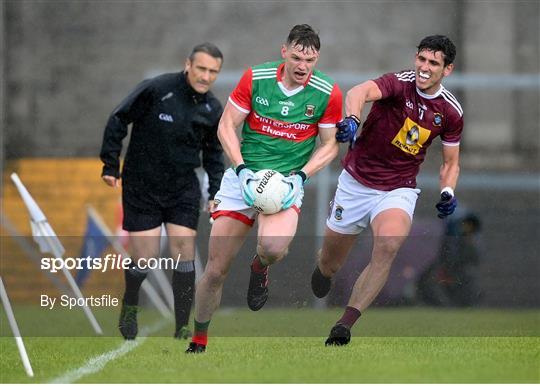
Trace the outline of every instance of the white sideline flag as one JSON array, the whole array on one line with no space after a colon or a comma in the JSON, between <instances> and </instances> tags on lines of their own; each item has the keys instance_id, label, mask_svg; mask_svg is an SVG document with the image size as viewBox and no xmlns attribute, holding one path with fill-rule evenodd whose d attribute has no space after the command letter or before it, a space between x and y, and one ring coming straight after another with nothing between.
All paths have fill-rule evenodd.
<instances>
[{"instance_id":1,"label":"white sideline flag","mask_svg":"<svg viewBox=\"0 0 540 386\"><path fill-rule=\"evenodd\" d=\"M65 250L54 231L48 222L44 214L26 188L22 183L20 179L16 173L12 173L11 178L18 190L30 214L30 222L33 239L38 245L41 253L57 253L62 256L65 252ZM47 241L46 236L51 239Z\"/></svg>"},{"instance_id":2,"label":"white sideline flag","mask_svg":"<svg viewBox=\"0 0 540 386\"><path fill-rule=\"evenodd\" d=\"M30 221L33 237L36 242L39 246L41 253L52 253L57 259L62 259L65 252L64 248L45 216L16 173L12 173L10 177L16 186L30 214ZM67 268L63 265L62 271L71 289L78 299L84 299L84 296ZM99 335L103 333L99 324L86 302L81 306L95 332Z\"/></svg>"}]
</instances>

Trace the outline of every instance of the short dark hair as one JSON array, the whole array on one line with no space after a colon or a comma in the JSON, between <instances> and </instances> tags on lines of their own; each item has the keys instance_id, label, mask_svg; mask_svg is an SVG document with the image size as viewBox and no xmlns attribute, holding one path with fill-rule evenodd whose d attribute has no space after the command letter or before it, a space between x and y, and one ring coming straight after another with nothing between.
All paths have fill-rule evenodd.
<instances>
[{"instance_id":1,"label":"short dark hair","mask_svg":"<svg viewBox=\"0 0 540 386\"><path fill-rule=\"evenodd\" d=\"M443 35L432 35L424 38L417 47L419 52L423 50L426 50L434 52L441 51L444 57L444 65L446 66L450 64L454 61L456 54L456 48L453 42L447 37Z\"/></svg>"},{"instance_id":2,"label":"short dark hair","mask_svg":"<svg viewBox=\"0 0 540 386\"><path fill-rule=\"evenodd\" d=\"M196 53L203 52L217 59L221 59L223 62L223 55L222 53L217 46L211 43L207 42L203 43L195 46L192 50L191 54L189 56L189 60L192 62Z\"/></svg>"},{"instance_id":3,"label":"short dark hair","mask_svg":"<svg viewBox=\"0 0 540 386\"><path fill-rule=\"evenodd\" d=\"M303 50L307 49L312 48L319 52L320 48L320 40L317 32L310 26L306 24L300 24L293 27L290 32L287 39L287 46L294 46L299 45Z\"/></svg>"}]
</instances>

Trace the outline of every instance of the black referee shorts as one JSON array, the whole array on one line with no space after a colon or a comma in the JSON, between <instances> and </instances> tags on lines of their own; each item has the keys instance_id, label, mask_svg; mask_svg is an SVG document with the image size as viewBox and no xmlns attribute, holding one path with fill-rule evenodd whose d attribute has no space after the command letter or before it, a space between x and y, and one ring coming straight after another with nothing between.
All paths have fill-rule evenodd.
<instances>
[{"instance_id":1,"label":"black referee shorts","mask_svg":"<svg viewBox=\"0 0 540 386\"><path fill-rule=\"evenodd\" d=\"M169 223L187 227L196 231L198 223L200 211L200 201L201 195L198 180L195 178L195 182L190 184L187 188L179 189L175 192L150 191L142 187L133 187L125 183L122 190L123 218L123 229L127 231L134 232L148 230L158 227L163 223Z\"/></svg>"}]
</instances>

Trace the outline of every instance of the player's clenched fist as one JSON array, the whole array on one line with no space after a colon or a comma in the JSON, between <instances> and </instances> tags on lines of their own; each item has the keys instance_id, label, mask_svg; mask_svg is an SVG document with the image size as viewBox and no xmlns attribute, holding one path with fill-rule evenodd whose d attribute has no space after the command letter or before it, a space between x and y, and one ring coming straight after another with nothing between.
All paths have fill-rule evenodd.
<instances>
[{"instance_id":1,"label":"player's clenched fist","mask_svg":"<svg viewBox=\"0 0 540 386\"><path fill-rule=\"evenodd\" d=\"M452 214L455 210L457 206L457 200L455 196L448 191L443 191L441 194L441 200L436 204L436 208L438 211L438 217L442 219Z\"/></svg>"},{"instance_id":2,"label":"player's clenched fist","mask_svg":"<svg viewBox=\"0 0 540 386\"><path fill-rule=\"evenodd\" d=\"M354 115L351 115L346 117L342 120L337 123L336 126L337 130L336 135L336 140L343 143L345 142L349 142L353 145L356 135L356 133L359 127L361 122L359 118Z\"/></svg>"}]
</instances>

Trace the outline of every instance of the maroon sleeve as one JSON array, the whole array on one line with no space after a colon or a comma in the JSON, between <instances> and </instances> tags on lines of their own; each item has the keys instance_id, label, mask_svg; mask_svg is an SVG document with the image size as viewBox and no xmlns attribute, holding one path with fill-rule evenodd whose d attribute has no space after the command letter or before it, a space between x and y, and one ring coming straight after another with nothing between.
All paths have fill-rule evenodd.
<instances>
[{"instance_id":1,"label":"maroon sleeve","mask_svg":"<svg viewBox=\"0 0 540 386\"><path fill-rule=\"evenodd\" d=\"M441 138L443 145L454 146L459 145L463 128L463 119L461 115L451 107L449 109L447 121L443 131L441 134Z\"/></svg>"},{"instance_id":2,"label":"maroon sleeve","mask_svg":"<svg viewBox=\"0 0 540 386\"><path fill-rule=\"evenodd\" d=\"M408 78L401 75L408 72L403 72L401 73L389 73L385 74L378 78L373 80L379 88L382 94L382 98L390 98L398 95L403 92L404 85L406 84Z\"/></svg>"}]
</instances>

